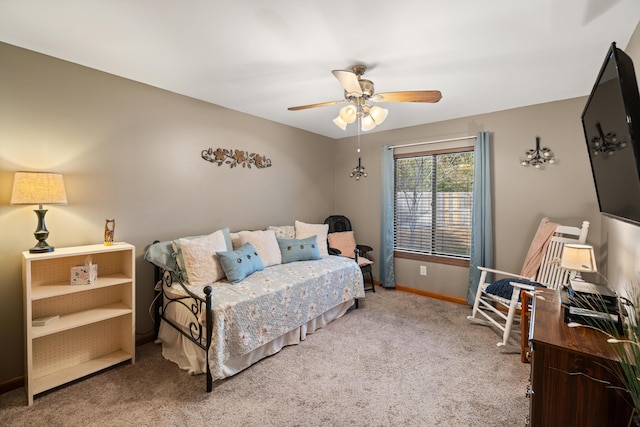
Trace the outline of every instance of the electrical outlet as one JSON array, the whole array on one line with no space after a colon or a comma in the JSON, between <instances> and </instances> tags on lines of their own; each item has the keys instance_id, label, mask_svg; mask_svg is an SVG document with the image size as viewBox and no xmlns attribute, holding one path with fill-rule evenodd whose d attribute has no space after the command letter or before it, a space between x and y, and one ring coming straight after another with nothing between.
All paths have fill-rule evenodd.
<instances>
[{"instance_id":1,"label":"electrical outlet","mask_svg":"<svg viewBox=\"0 0 640 427\"><path fill-rule=\"evenodd\" d=\"M423 265L421 266L420 267L420 275L425 276L427 275L427 267Z\"/></svg>"}]
</instances>

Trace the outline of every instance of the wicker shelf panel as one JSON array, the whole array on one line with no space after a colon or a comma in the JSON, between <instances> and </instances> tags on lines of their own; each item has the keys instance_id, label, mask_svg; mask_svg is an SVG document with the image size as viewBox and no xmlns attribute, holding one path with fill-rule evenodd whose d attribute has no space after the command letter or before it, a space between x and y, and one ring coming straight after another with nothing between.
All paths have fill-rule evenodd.
<instances>
[{"instance_id":1,"label":"wicker shelf panel","mask_svg":"<svg viewBox=\"0 0 640 427\"><path fill-rule=\"evenodd\" d=\"M40 317L54 315L63 315L86 310L106 305L125 300L126 293L131 291L131 284L124 284L122 285L92 289L87 285L85 291L72 294L64 295L33 301L32 310L34 319Z\"/></svg>"},{"instance_id":2,"label":"wicker shelf panel","mask_svg":"<svg viewBox=\"0 0 640 427\"><path fill-rule=\"evenodd\" d=\"M71 267L84 265L90 262L98 265L98 276L120 273L131 275L131 261L127 259L128 252L125 251L121 252L109 252L87 255L86 254L74 256L37 260L32 260L31 279L31 287L55 284L69 284L71 276Z\"/></svg>"},{"instance_id":3,"label":"wicker shelf panel","mask_svg":"<svg viewBox=\"0 0 640 427\"><path fill-rule=\"evenodd\" d=\"M33 374L35 378L47 375L59 370L66 369L117 351L122 349L122 322L131 322L131 315L112 319L35 339L33 343Z\"/></svg>"}]
</instances>

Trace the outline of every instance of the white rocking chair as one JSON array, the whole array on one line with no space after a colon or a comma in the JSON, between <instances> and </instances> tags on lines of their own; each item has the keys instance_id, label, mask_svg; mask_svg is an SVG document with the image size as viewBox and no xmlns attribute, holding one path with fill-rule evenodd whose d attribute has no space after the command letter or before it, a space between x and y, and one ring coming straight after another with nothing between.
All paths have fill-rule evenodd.
<instances>
[{"instance_id":1,"label":"white rocking chair","mask_svg":"<svg viewBox=\"0 0 640 427\"><path fill-rule=\"evenodd\" d=\"M568 284L569 279L574 277L576 273L568 271L560 267L559 262L565 244L585 244L589 226L589 221L584 221L581 228L569 226L558 225L555 230L546 248L536 274L532 277L525 277L521 275L502 271L480 266L481 274L472 312L468 319L477 323L495 326L502 331L502 341L497 343L498 346L507 346L513 324L520 322L520 313L522 309L520 299L521 290L535 291L535 284L541 284L549 288L556 289L563 285ZM492 283L486 283L488 273L494 273L507 278ZM519 332L519 328L515 328L514 332ZM516 347L520 350L520 343ZM526 283L519 283L515 281L526 282ZM514 350L517 345L513 345Z\"/></svg>"}]
</instances>

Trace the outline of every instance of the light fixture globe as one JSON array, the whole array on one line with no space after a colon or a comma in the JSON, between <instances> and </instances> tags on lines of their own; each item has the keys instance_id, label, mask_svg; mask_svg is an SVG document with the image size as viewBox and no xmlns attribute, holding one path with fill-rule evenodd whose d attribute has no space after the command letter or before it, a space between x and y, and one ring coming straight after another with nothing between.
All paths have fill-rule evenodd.
<instances>
[{"instance_id":1,"label":"light fixture globe","mask_svg":"<svg viewBox=\"0 0 640 427\"><path fill-rule=\"evenodd\" d=\"M368 131L376 127L376 123L372 117L368 113L361 118L361 130L364 131Z\"/></svg>"},{"instance_id":2,"label":"light fixture globe","mask_svg":"<svg viewBox=\"0 0 640 427\"><path fill-rule=\"evenodd\" d=\"M339 116L344 122L348 124L352 123L356 120L357 116L357 108L353 104L349 104L341 109L339 115Z\"/></svg>"},{"instance_id":3,"label":"light fixture globe","mask_svg":"<svg viewBox=\"0 0 640 427\"><path fill-rule=\"evenodd\" d=\"M347 124L340 116L337 116L337 117L333 119L334 124L343 130L346 130Z\"/></svg>"},{"instance_id":4,"label":"light fixture globe","mask_svg":"<svg viewBox=\"0 0 640 427\"><path fill-rule=\"evenodd\" d=\"M366 103L366 100L362 98L357 98L350 101L351 103L341 108L337 117L333 120L334 124L343 130L346 130L347 125L354 122L359 118L359 129L363 131L368 131L373 129L378 125L382 124L386 119L388 115L388 110L378 106L372 106Z\"/></svg>"},{"instance_id":5,"label":"light fixture globe","mask_svg":"<svg viewBox=\"0 0 640 427\"><path fill-rule=\"evenodd\" d=\"M378 125L382 124L387 117L388 113L388 110L380 107L378 106L374 106L370 109L369 113L373 120L375 121L376 125Z\"/></svg>"}]
</instances>

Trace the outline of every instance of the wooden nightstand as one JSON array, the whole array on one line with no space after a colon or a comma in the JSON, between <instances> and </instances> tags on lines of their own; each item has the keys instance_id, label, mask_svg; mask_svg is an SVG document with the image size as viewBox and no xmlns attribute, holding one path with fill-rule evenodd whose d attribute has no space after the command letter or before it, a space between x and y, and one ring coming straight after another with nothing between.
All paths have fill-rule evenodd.
<instances>
[{"instance_id":1,"label":"wooden nightstand","mask_svg":"<svg viewBox=\"0 0 640 427\"><path fill-rule=\"evenodd\" d=\"M126 243L115 243L111 246L95 245L61 248L57 248L54 252L39 254L23 252L22 263L24 301L25 349L25 386L29 405L33 404L34 395L125 361L135 362L135 247ZM94 284L87 285L70 285L71 267L85 264L89 256L98 267L98 277ZM33 326L33 319L59 315L56 321L44 326Z\"/></svg>"}]
</instances>

